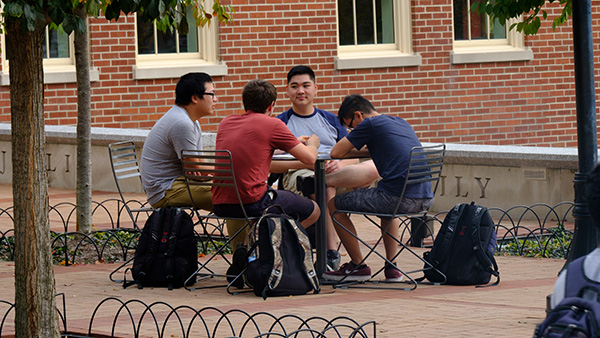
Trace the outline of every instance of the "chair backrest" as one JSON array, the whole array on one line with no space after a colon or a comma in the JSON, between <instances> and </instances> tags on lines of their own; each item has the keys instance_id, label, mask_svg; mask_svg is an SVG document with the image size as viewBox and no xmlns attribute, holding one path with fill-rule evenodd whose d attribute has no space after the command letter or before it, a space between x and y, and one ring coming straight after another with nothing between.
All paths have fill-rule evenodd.
<instances>
[{"instance_id":1,"label":"chair backrest","mask_svg":"<svg viewBox=\"0 0 600 338\"><path fill-rule=\"evenodd\" d=\"M122 141L124 142L113 143L108 145L112 171L118 191L123 199L121 182L137 177L140 186L143 189L137 155L135 145L133 141Z\"/></svg>"},{"instance_id":2,"label":"chair backrest","mask_svg":"<svg viewBox=\"0 0 600 338\"><path fill-rule=\"evenodd\" d=\"M445 154L446 144L436 144L427 146L413 147L411 150L409 158L409 164L401 196L403 198L408 186L416 184L427 183L428 181L431 185L433 196L436 193L442 171ZM396 214L400 205L399 203L394 213Z\"/></svg>"},{"instance_id":3,"label":"chair backrest","mask_svg":"<svg viewBox=\"0 0 600 338\"><path fill-rule=\"evenodd\" d=\"M108 145L110 161L115 183L123 204L133 222L135 227L137 227L137 217L134 217L133 212L146 212L152 209L151 207L147 207L132 209L129 206L123 194L122 183L127 182L136 185L144 192L141 177L135 145L133 141L122 141L124 142L113 143ZM140 203L141 207L145 205L145 203Z\"/></svg>"},{"instance_id":4,"label":"chair backrest","mask_svg":"<svg viewBox=\"0 0 600 338\"><path fill-rule=\"evenodd\" d=\"M238 188L235 176L231 153L227 150L187 150L183 149L181 153L181 157L185 180L188 188L195 185L213 187L213 186L226 187L235 190L240 206L245 218L248 219ZM190 191L190 196L193 203L193 196Z\"/></svg>"}]
</instances>

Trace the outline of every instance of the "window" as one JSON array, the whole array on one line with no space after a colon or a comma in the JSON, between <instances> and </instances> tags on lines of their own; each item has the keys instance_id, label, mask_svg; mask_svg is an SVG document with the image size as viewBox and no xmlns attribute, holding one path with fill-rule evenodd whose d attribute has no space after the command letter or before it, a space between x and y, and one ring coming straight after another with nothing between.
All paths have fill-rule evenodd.
<instances>
[{"instance_id":1,"label":"window","mask_svg":"<svg viewBox=\"0 0 600 338\"><path fill-rule=\"evenodd\" d=\"M492 22L486 13L471 12L471 5L477 0L453 0L453 7L454 33L454 43L451 58L451 63L472 63L533 60L532 50L525 49L524 44L523 35L515 30L508 30L511 24L515 22L514 20L508 22L508 26L502 25L497 21Z\"/></svg>"},{"instance_id":2,"label":"window","mask_svg":"<svg viewBox=\"0 0 600 338\"><path fill-rule=\"evenodd\" d=\"M68 35L60 29L54 29L46 26L45 31L45 40L42 47L43 51L44 79L44 84L59 83L76 83L76 75L74 55L73 34ZM3 70L0 74L0 85L9 85L9 74L8 69L10 56L7 52L6 58L2 60L3 64ZM97 81L99 77L98 72L96 68L90 68L90 77L91 81ZM2 46L6 46L3 34Z\"/></svg>"},{"instance_id":3,"label":"window","mask_svg":"<svg viewBox=\"0 0 600 338\"><path fill-rule=\"evenodd\" d=\"M340 46L376 45L395 44L394 26L393 0L355 0L353 1L338 1L338 12L339 34Z\"/></svg>"},{"instance_id":4,"label":"window","mask_svg":"<svg viewBox=\"0 0 600 338\"><path fill-rule=\"evenodd\" d=\"M186 53L198 53L198 29L191 29L188 35L179 34L176 30L163 32L157 29L156 22L150 23L137 20L138 50L138 54L143 55L173 54L180 55ZM195 28L195 21L188 10L188 25Z\"/></svg>"},{"instance_id":5,"label":"window","mask_svg":"<svg viewBox=\"0 0 600 338\"><path fill-rule=\"evenodd\" d=\"M412 53L410 3L410 0L337 0L338 33L338 56L336 60L336 69L389 67L400 66L413 66L420 65L421 57Z\"/></svg>"},{"instance_id":6,"label":"window","mask_svg":"<svg viewBox=\"0 0 600 338\"><path fill-rule=\"evenodd\" d=\"M491 22L488 15L480 13L470 13L471 0L459 0L454 2L454 33L455 41L473 41L477 40L490 42L494 41L500 44L506 44L505 40L507 39L507 28L496 20L495 22Z\"/></svg>"},{"instance_id":7,"label":"window","mask_svg":"<svg viewBox=\"0 0 600 338\"><path fill-rule=\"evenodd\" d=\"M137 17L136 31L137 43L137 64L134 70L134 78L139 79L166 78L176 78L192 71L202 71L214 75L226 75L227 67L218 61L217 24L216 20L210 24L200 28L196 28L196 23L192 14L193 6L188 6L186 15L190 29L189 34L179 34L176 30L163 32L157 28L156 22L143 22Z\"/></svg>"},{"instance_id":8,"label":"window","mask_svg":"<svg viewBox=\"0 0 600 338\"><path fill-rule=\"evenodd\" d=\"M43 48L43 56L45 61L50 60L54 60L60 58L71 58L70 49L72 51L71 40L67 34L62 31L55 29L51 29L46 26L45 41Z\"/></svg>"}]
</instances>

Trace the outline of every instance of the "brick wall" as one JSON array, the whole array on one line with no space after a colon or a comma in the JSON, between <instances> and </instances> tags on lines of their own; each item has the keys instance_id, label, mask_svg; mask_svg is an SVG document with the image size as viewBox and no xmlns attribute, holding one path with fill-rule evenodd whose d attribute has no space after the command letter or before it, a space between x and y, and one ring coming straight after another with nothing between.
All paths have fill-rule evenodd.
<instances>
[{"instance_id":1,"label":"brick wall","mask_svg":"<svg viewBox=\"0 0 600 338\"><path fill-rule=\"evenodd\" d=\"M236 10L233 22L220 28L220 55L229 68L228 75L214 78L219 100L217 116L202 120L204 131L215 131L222 117L241 111L241 88L248 80L259 77L270 81L279 89L278 110L283 112L289 106L285 91L285 76L290 67L297 64L308 64L316 70L319 89L316 100L317 106L335 112L344 96L351 93L360 93L371 99L380 113L397 114L412 124L423 141L501 145L532 145L562 147L576 147L576 128L572 29L570 23L553 31L550 19L559 14L558 4L548 7L549 20L544 21L538 35L526 38L525 45L532 49L535 58L530 61L450 65L450 53L452 49L452 0L412 0L413 50L422 56L422 66L335 71L333 62L336 55L336 0L264 0L259 3L252 0L229 0ZM132 68L135 64L135 26L133 15L108 24L103 18L90 20L91 53L92 65L99 68L99 81L92 83L92 124L98 127L149 128L173 104L176 79L160 80L132 80ZM53 84L46 86L46 124L76 124L76 84ZM9 89L0 86L0 122L10 121ZM594 39L598 40L600 32L600 1L592 1ZM595 60L596 79L599 78L600 60L598 55Z\"/></svg>"}]
</instances>

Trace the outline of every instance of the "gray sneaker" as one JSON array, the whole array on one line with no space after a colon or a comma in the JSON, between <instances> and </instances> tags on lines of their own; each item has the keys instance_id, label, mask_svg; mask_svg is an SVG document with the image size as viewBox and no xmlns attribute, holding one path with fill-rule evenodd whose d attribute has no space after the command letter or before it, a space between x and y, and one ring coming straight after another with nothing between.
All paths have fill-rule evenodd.
<instances>
[{"instance_id":1,"label":"gray sneaker","mask_svg":"<svg viewBox=\"0 0 600 338\"><path fill-rule=\"evenodd\" d=\"M338 270L340 265L341 259L339 252L336 250L327 250L327 264L326 262L327 267L327 271L336 271Z\"/></svg>"}]
</instances>

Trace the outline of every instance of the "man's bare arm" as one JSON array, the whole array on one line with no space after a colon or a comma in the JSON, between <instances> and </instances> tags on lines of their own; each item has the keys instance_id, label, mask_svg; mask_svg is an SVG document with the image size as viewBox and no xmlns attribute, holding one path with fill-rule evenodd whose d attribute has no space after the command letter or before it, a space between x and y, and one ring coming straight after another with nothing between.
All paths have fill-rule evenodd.
<instances>
[{"instance_id":1,"label":"man's bare arm","mask_svg":"<svg viewBox=\"0 0 600 338\"><path fill-rule=\"evenodd\" d=\"M337 143L331 150L330 155L333 158L337 158L358 157L367 157L371 155L366 147L364 147L360 150L357 150L348 139L345 137Z\"/></svg>"},{"instance_id":2,"label":"man's bare arm","mask_svg":"<svg viewBox=\"0 0 600 338\"><path fill-rule=\"evenodd\" d=\"M320 143L319 137L314 134L306 141L306 145L301 143L291 149L290 149L289 153L301 162L305 164L314 164L317 158L318 154L318 150Z\"/></svg>"},{"instance_id":3,"label":"man's bare arm","mask_svg":"<svg viewBox=\"0 0 600 338\"><path fill-rule=\"evenodd\" d=\"M270 168L270 172L275 173L284 173L288 171L288 170L305 169L311 169L315 166L305 164L299 161L293 161L295 160L289 161L290 160L280 161L275 160L271 162Z\"/></svg>"}]
</instances>

